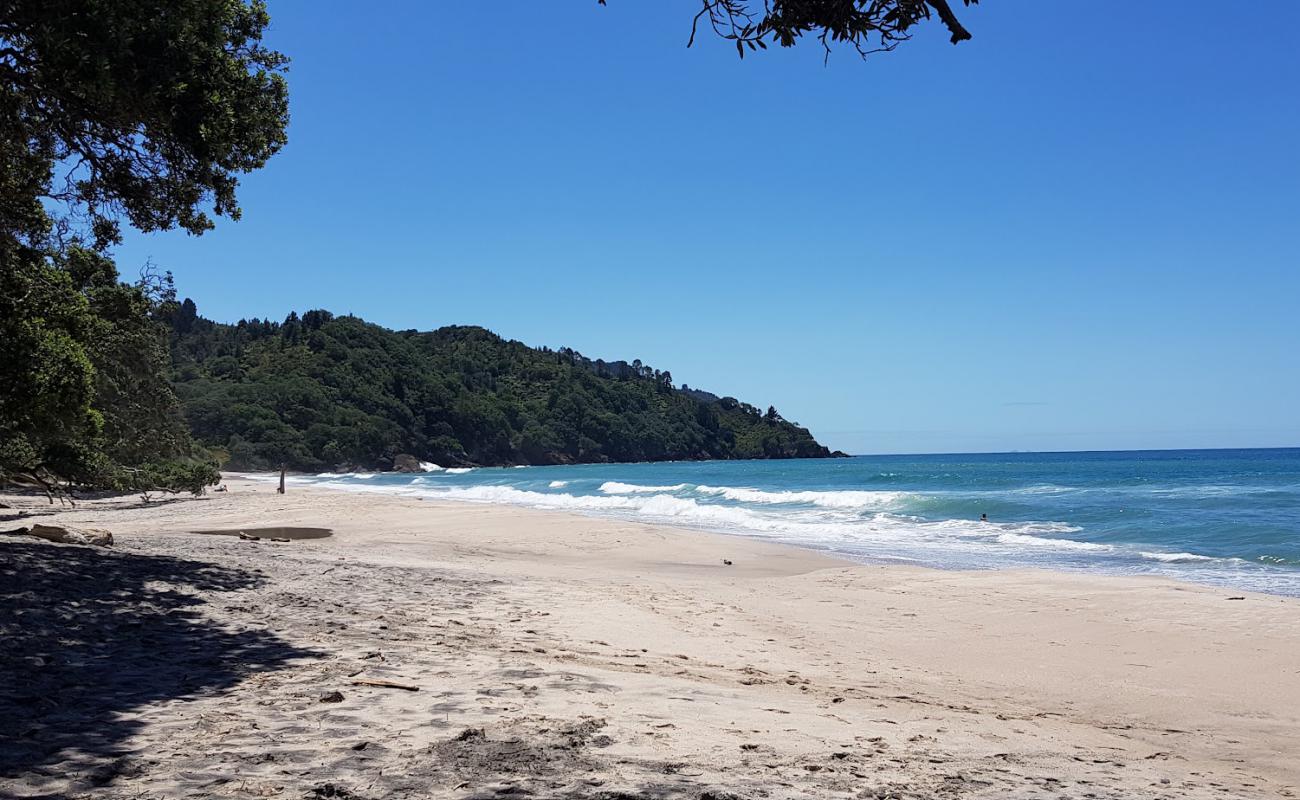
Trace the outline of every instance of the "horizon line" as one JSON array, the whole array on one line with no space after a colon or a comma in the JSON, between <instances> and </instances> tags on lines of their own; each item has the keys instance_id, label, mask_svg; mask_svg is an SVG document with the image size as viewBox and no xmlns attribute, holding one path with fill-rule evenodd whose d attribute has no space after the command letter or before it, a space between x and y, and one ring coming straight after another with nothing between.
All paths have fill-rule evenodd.
<instances>
[{"instance_id":1,"label":"horizon line","mask_svg":"<svg viewBox=\"0 0 1300 800\"><path fill-rule=\"evenodd\" d=\"M1271 450L1300 450L1300 444L1262 447L1207 447L1161 448L1107 449L1057 450L1029 450L904 452L884 453L851 453L849 457L927 456L994 455L1043 455L1066 454L1115 453L1159 453L1206 452Z\"/></svg>"}]
</instances>

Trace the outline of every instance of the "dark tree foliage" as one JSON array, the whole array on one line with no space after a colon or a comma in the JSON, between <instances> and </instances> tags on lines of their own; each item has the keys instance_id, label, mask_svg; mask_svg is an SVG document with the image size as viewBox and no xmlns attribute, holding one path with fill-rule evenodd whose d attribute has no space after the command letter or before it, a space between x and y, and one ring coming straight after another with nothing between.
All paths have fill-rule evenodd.
<instances>
[{"instance_id":1,"label":"dark tree foliage","mask_svg":"<svg viewBox=\"0 0 1300 800\"><path fill-rule=\"evenodd\" d=\"M172 348L175 384L195 438L215 451L223 450L232 468L263 469L285 463L297 469L388 468L401 452L443 465L494 465L690 459L825 457L832 454L805 429L738 400L674 388L670 374L640 363L593 361L572 350L534 349L476 327L449 327L426 333L391 331L353 317L335 317L323 310L290 315L282 324L254 319L228 325L207 321L188 300L174 309Z\"/></svg>"},{"instance_id":2,"label":"dark tree foliage","mask_svg":"<svg viewBox=\"0 0 1300 800\"><path fill-rule=\"evenodd\" d=\"M0 479L24 480L50 489L64 483L123 489L170 488L193 490L216 481L217 475L207 459L197 458L174 392L167 380L166 327L160 316L171 318L175 304L169 276L146 275L135 285L120 283L113 262L92 250L71 246L50 262L19 268L0 264L0 393Z\"/></svg>"},{"instance_id":3,"label":"dark tree foliage","mask_svg":"<svg viewBox=\"0 0 1300 800\"><path fill-rule=\"evenodd\" d=\"M269 20L263 3L253 0L0 0L0 174L6 191L0 206L0 233L35 245L50 228L37 199L48 198L71 214L62 221L88 222L98 247L116 240L120 215L143 232L181 227L195 234L213 227L207 210L237 219L236 176L262 166L285 142L288 96L281 71L286 57L261 45L261 35Z\"/></svg>"},{"instance_id":4,"label":"dark tree foliage","mask_svg":"<svg viewBox=\"0 0 1300 800\"><path fill-rule=\"evenodd\" d=\"M176 302L170 276L146 271L134 286L118 282L114 263L97 253L81 248L71 248L62 261L90 303L91 325L87 348L95 374L95 406L103 414L102 445L117 463L137 465L160 459L183 458L191 449L191 441L175 394L167 378L167 353L166 326L160 319Z\"/></svg>"},{"instance_id":5,"label":"dark tree foliage","mask_svg":"<svg viewBox=\"0 0 1300 800\"><path fill-rule=\"evenodd\" d=\"M693 19L688 47L693 43L701 25L709 26L716 35L733 42L742 59L746 50L766 49L769 43L790 47L805 35L815 36L829 54L833 43L847 43L861 55L890 50L911 37L911 30L917 24L935 17L946 27L954 44L971 38L946 0L764 0L761 5L751 0L701 0L700 9ZM961 0L967 7L979 0ZM604 6L607 0L597 0Z\"/></svg>"},{"instance_id":6,"label":"dark tree foliage","mask_svg":"<svg viewBox=\"0 0 1300 800\"><path fill-rule=\"evenodd\" d=\"M28 474L35 483L60 475L85 475L97 471L99 452L94 445L103 425L102 415L90 406L94 397L94 371L86 346L95 324L88 299L78 290L69 273L40 262L19 265L9 260L0 261L0 378L0 481Z\"/></svg>"},{"instance_id":7,"label":"dark tree foliage","mask_svg":"<svg viewBox=\"0 0 1300 800\"><path fill-rule=\"evenodd\" d=\"M196 235L212 227L211 214L238 218L237 176L261 166L284 144L287 120L284 57L260 44L269 17L259 0L0 0L0 336L0 481L20 479L56 487L64 483L141 489L153 483L194 490L217 477L209 463L189 458L192 445L166 377L165 327L155 317L174 302L156 276L133 286L118 283L115 266L101 252L118 239L121 218L144 232L180 227Z\"/></svg>"}]
</instances>

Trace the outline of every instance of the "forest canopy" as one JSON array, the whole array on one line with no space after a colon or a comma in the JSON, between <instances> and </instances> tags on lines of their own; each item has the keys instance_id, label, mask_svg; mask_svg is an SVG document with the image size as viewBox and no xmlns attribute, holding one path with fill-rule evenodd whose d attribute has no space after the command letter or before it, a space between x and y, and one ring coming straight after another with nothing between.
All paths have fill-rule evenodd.
<instances>
[{"instance_id":1,"label":"forest canopy","mask_svg":"<svg viewBox=\"0 0 1300 800\"><path fill-rule=\"evenodd\" d=\"M833 455L803 428L782 418L774 407L765 411L737 400L673 385L672 375L639 362L591 360L570 349L531 348L478 327L447 327L430 332L392 331L351 316L337 317L319 310L291 314L281 323L252 319L229 325L205 320L187 299L172 317L173 380L195 439L220 454L231 468L257 470L283 465L302 470L388 469L400 453L442 465L496 465L692 459L822 457Z\"/></svg>"}]
</instances>

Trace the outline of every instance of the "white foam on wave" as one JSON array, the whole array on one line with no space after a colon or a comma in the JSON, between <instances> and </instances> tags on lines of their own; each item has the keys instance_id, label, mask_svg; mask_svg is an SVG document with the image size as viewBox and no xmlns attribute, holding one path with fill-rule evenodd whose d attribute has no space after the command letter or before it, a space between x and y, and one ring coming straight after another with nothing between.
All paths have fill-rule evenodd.
<instances>
[{"instance_id":1,"label":"white foam on wave","mask_svg":"<svg viewBox=\"0 0 1300 800\"><path fill-rule=\"evenodd\" d=\"M476 502L501 503L547 508L606 510L631 507L625 497L577 496L564 493L542 493L500 485L482 485L477 486L441 488L434 493L439 497Z\"/></svg>"},{"instance_id":2,"label":"white foam on wave","mask_svg":"<svg viewBox=\"0 0 1300 800\"><path fill-rule=\"evenodd\" d=\"M679 519L688 524L720 525L729 528L739 528L751 530L777 530L780 524L778 520L766 520L745 509L740 508L697 503L695 500L660 494L655 494L645 498L636 498L639 513L653 517Z\"/></svg>"},{"instance_id":3,"label":"white foam on wave","mask_svg":"<svg viewBox=\"0 0 1300 800\"><path fill-rule=\"evenodd\" d=\"M1008 532L997 535L995 540L1000 544L1066 550L1101 552L1110 552L1113 548L1108 545L1065 539L1046 538L1029 534Z\"/></svg>"},{"instance_id":4,"label":"white foam on wave","mask_svg":"<svg viewBox=\"0 0 1300 800\"><path fill-rule=\"evenodd\" d=\"M991 534L1001 529L971 521L924 522L917 519L878 512L867 518L828 517L826 511L766 510L706 502L669 494L638 491L610 494L580 495L557 492L538 492L500 485L462 487L429 487L426 494L452 500L519 505L537 508L629 517L649 521L752 535L802 545L861 553L904 560L914 559L916 549L934 553L959 548L974 552L987 547ZM1023 528L1044 533L1072 528L1047 523Z\"/></svg>"},{"instance_id":5,"label":"white foam on wave","mask_svg":"<svg viewBox=\"0 0 1300 800\"><path fill-rule=\"evenodd\" d=\"M370 479L375 477L375 473L356 473L349 476L358 479Z\"/></svg>"},{"instance_id":6,"label":"white foam on wave","mask_svg":"<svg viewBox=\"0 0 1300 800\"><path fill-rule=\"evenodd\" d=\"M665 494L581 495L536 492L498 485L441 488L428 493L439 498L477 502L523 505L536 508L605 513L631 514L640 517L683 524L762 532L778 532L786 527L780 519L765 519L743 508L698 503L694 500Z\"/></svg>"},{"instance_id":7,"label":"white foam on wave","mask_svg":"<svg viewBox=\"0 0 1300 800\"><path fill-rule=\"evenodd\" d=\"M415 494L420 492L412 489L408 484L361 484L339 480L326 480L318 482L312 482L311 485L328 489L355 492L393 494ZM350 476L339 476L345 478Z\"/></svg>"},{"instance_id":8,"label":"white foam on wave","mask_svg":"<svg viewBox=\"0 0 1300 800\"><path fill-rule=\"evenodd\" d=\"M687 488L689 484L681 483L673 485L654 486L631 484L614 481L607 481L598 488L602 493L611 494L656 493L679 491Z\"/></svg>"},{"instance_id":9,"label":"white foam on wave","mask_svg":"<svg viewBox=\"0 0 1300 800\"><path fill-rule=\"evenodd\" d=\"M1138 554L1143 558L1158 561L1164 563L1189 563L1215 561L1219 560L1212 557L1185 552L1179 553L1148 552L1144 551Z\"/></svg>"},{"instance_id":10,"label":"white foam on wave","mask_svg":"<svg viewBox=\"0 0 1300 800\"><path fill-rule=\"evenodd\" d=\"M929 521L879 510L867 517L838 513L846 492L808 493L791 492L787 494L833 495L831 509L803 510L724 505L676 496L633 484L620 484L595 495L532 491L504 485L450 486L419 478L402 485L363 484L344 480L322 482L322 486L360 491L375 491L474 502L530 506L535 508L613 515L760 536L803 545L840 550L889 559L908 559L932 552L936 561L958 549L975 555L993 543L1037 550L1044 549L1110 551L1110 546L1049 537L1079 530L1063 523L1042 522L1000 525L962 519ZM880 495L895 496L890 492L864 492L872 502L886 502ZM553 489L562 488L570 482L556 480L547 485ZM813 498L788 501L816 504ZM658 488L676 490L679 485Z\"/></svg>"},{"instance_id":11,"label":"white foam on wave","mask_svg":"<svg viewBox=\"0 0 1300 800\"><path fill-rule=\"evenodd\" d=\"M1077 487L1070 487L1051 484L1041 484L1008 490L1008 493L1015 494L1043 495L1064 494L1079 491Z\"/></svg>"},{"instance_id":12,"label":"white foam on wave","mask_svg":"<svg viewBox=\"0 0 1300 800\"><path fill-rule=\"evenodd\" d=\"M444 471L448 474L464 474L473 471L474 467L461 467L459 468L448 468Z\"/></svg>"},{"instance_id":13,"label":"white foam on wave","mask_svg":"<svg viewBox=\"0 0 1300 800\"><path fill-rule=\"evenodd\" d=\"M267 482L279 480L279 473L264 472L266 473L243 473L243 477L250 480ZM286 475L286 481L305 481L310 480L306 477L300 476ZM332 476L332 473L324 473L325 476Z\"/></svg>"},{"instance_id":14,"label":"white foam on wave","mask_svg":"<svg viewBox=\"0 0 1300 800\"><path fill-rule=\"evenodd\" d=\"M698 492L740 502L764 504L810 504L822 507L842 509L866 509L887 507L906 497L906 493L894 491L874 491L852 490L830 491L768 491L739 487L718 487L701 485L695 488Z\"/></svg>"},{"instance_id":15,"label":"white foam on wave","mask_svg":"<svg viewBox=\"0 0 1300 800\"><path fill-rule=\"evenodd\" d=\"M419 464L420 469L425 473L444 471L443 467L434 463L421 461Z\"/></svg>"},{"instance_id":16,"label":"white foam on wave","mask_svg":"<svg viewBox=\"0 0 1300 800\"><path fill-rule=\"evenodd\" d=\"M1147 494L1165 497L1197 499L1198 498L1213 498L1245 494L1259 491L1264 488L1245 485L1192 485L1171 487L1163 486L1144 487L1138 490Z\"/></svg>"}]
</instances>

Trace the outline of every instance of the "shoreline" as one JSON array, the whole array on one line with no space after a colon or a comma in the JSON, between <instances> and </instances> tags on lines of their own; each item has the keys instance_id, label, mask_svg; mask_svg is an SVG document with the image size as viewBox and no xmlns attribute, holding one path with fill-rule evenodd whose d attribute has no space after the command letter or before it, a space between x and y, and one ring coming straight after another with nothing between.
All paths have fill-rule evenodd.
<instances>
[{"instance_id":1,"label":"shoreline","mask_svg":"<svg viewBox=\"0 0 1300 800\"><path fill-rule=\"evenodd\" d=\"M404 774L415 797L489 797L507 789L582 797L656 791L665 796L898 797L1287 797L1300 791L1300 667L1300 600L1280 596L1223 590L1166 579L1026 570L962 571L903 565L865 565L814 551L745 537L549 511L292 485L284 497L263 481L228 477L229 493L141 505L133 499L90 501L52 517L112 529L119 543L107 553L1 537L0 554L65 552L119 565L90 571L104 581L132 573L126 564L170 557L248 575L237 586L196 585L186 570L146 576L144 598L185 598L205 626L273 639L281 662L223 656L221 664L254 663L213 691L176 690L146 703L123 699L106 718L132 720L108 763L127 762L96 796L299 796L327 783L366 798L400 792ZM42 775L20 768L37 757L0 759L0 789L18 796L86 791L87 772L61 761L77 742L68 738L61 754L41 756ZM330 527L332 536L281 544L181 532L243 527ZM134 653L129 636L113 643L117 668L168 657L166 645ZM418 685L418 693L354 685L351 674ZM236 793L213 770L236 774L252 789ZM17 628L20 657L51 658L22 645L28 627ZM338 689L343 700L321 703L321 693ZM16 680L43 680L42 672L19 671ZM181 753L149 764L148 752Z\"/></svg>"},{"instance_id":2,"label":"shoreline","mask_svg":"<svg viewBox=\"0 0 1300 800\"><path fill-rule=\"evenodd\" d=\"M388 475L419 477L427 473L360 473L320 474L297 472L287 474L288 479L300 488L416 499L426 502L485 507L513 508L547 514L562 514L578 519L634 523L694 533L775 544L825 556L849 564L869 566L893 566L961 573L1034 571L1066 575L1154 580L1236 593L1300 599L1300 571L1226 557L1210 557L1184 553L1149 552L1139 549L1150 545L1130 544L1134 555L1162 564L1178 563L1177 557L1190 557L1195 561L1234 561L1251 570L1293 583L1271 591L1252 586L1252 581L1209 575L1198 580L1195 575L1161 573L1154 565L1146 571L1129 571L1090 564L1073 567L1065 563L1043 564L991 564L973 567L900 556L894 557L859 553L758 533L662 519L640 519L635 515L590 510L541 507L520 502L425 495L400 491L398 486L376 485L322 485L309 479L356 476L369 477ZM226 475L253 482L271 484L278 481L279 473L230 473Z\"/></svg>"}]
</instances>

